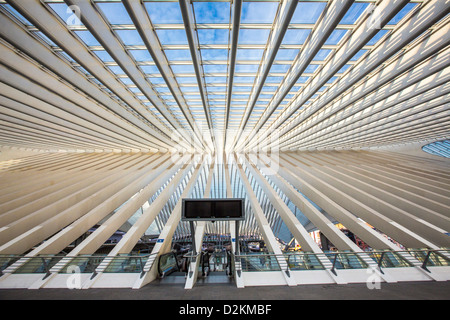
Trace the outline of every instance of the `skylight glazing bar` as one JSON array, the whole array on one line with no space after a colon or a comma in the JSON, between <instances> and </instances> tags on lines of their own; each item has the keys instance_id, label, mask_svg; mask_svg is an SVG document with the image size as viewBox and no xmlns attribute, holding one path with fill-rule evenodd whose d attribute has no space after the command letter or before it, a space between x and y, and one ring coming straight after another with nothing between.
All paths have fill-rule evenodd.
<instances>
[{"instance_id":1,"label":"skylight glazing bar","mask_svg":"<svg viewBox=\"0 0 450 320\"><path fill-rule=\"evenodd\" d=\"M355 115L345 117L339 114L340 121L329 127L325 128L318 132L311 134L304 141L305 144L309 142L324 142L328 139L336 140L346 135L346 133L359 132L363 131L364 129L377 127L382 124L385 125L401 116L399 114L410 109L420 108L417 110L426 110L435 106L449 100L450 85L447 85L447 89L443 86L427 91L428 94L422 94L418 97L414 97L398 104L393 99L394 103L390 108L385 101L380 102L372 106L368 112L359 112Z\"/></svg>"},{"instance_id":2,"label":"skylight glazing bar","mask_svg":"<svg viewBox=\"0 0 450 320\"><path fill-rule=\"evenodd\" d=\"M94 4L86 0L66 0L68 5L76 5L83 14L81 15L81 19L88 29L98 40L109 54L113 58L140 90L150 101L155 107L172 126L176 130L183 127L170 111L167 106L163 103L149 83L144 77L134 61L127 53L125 49L117 37L113 33L108 24L103 18L100 13L100 9L95 7Z\"/></svg>"},{"instance_id":3,"label":"skylight glazing bar","mask_svg":"<svg viewBox=\"0 0 450 320\"><path fill-rule=\"evenodd\" d=\"M326 64L319 74L315 76L311 82L302 91L288 107L284 109L282 114L269 126L273 129L277 129L281 126L283 122L293 115L301 106L305 104L308 99L338 70L366 43L406 5L408 1L399 1L395 2L389 1L384 1L371 10L367 9L365 19L361 20L358 26L353 32L349 39ZM299 118L306 114L311 114L312 110L309 106L304 113L303 111L298 117Z\"/></svg>"},{"instance_id":4,"label":"skylight glazing bar","mask_svg":"<svg viewBox=\"0 0 450 320\"><path fill-rule=\"evenodd\" d=\"M0 63L2 81L15 88L24 92L28 92L28 95L49 103L61 109L68 111L72 116L76 114L78 118L82 118L89 128L95 128L96 131L102 132L108 136L113 136L117 140L122 141L124 145L129 144L135 148L144 148L149 142L132 135L131 131L118 126L116 122L119 118L113 118L112 114L101 108L96 108L91 111L87 106L91 105L90 101L78 94L75 90L56 79L52 79L50 74L46 73L36 65L13 52L9 52L4 50L1 56L1 60L5 61L14 68L16 72L7 69ZM39 80L45 83L52 88L45 87L44 84L40 85L36 84ZM34 82L28 76L33 73ZM25 75L20 75L19 70L25 73Z\"/></svg>"},{"instance_id":5,"label":"skylight glazing bar","mask_svg":"<svg viewBox=\"0 0 450 320\"><path fill-rule=\"evenodd\" d=\"M276 92L270 104L269 104L249 137L241 143L237 144L236 146L238 150L250 141L256 133L266 122L295 84L312 60L316 54L353 3L353 1L341 0L330 2L325 9L316 26L306 41L300 53L297 57L285 78Z\"/></svg>"},{"instance_id":6,"label":"skylight glazing bar","mask_svg":"<svg viewBox=\"0 0 450 320\"><path fill-rule=\"evenodd\" d=\"M149 139L158 145L164 142L166 148L170 145L170 141L168 141L167 136L162 135L160 131L145 119L139 117L133 114L128 111L114 99L94 86L81 75L77 72L67 63L50 51L42 44L23 29L14 23L0 12L0 24L9 25L9 27L0 29L0 34L11 43L38 61L76 87L81 90L92 99L105 106L122 118L143 131L140 135L144 134L147 139L149 134L153 136Z\"/></svg>"},{"instance_id":7,"label":"skylight glazing bar","mask_svg":"<svg viewBox=\"0 0 450 320\"><path fill-rule=\"evenodd\" d=\"M230 46L228 65L227 93L226 100L225 125L224 144L223 148L225 149L226 141L228 135L227 132L229 124L230 109L231 99L233 91L233 83L235 70L236 56L239 35L240 23L241 12L242 6L242 0L233 1L232 8L232 20Z\"/></svg>"},{"instance_id":8,"label":"skylight glazing bar","mask_svg":"<svg viewBox=\"0 0 450 320\"><path fill-rule=\"evenodd\" d=\"M370 78L377 79L371 81L373 86L368 86L369 81L366 81L365 87L366 91L358 95L354 95L352 101L355 101L353 105L351 113L347 113L347 117L352 116L362 109L355 107L360 103L356 100L369 94L368 88L377 89L405 71L419 65L426 58L432 54L446 47L450 42L450 37L447 31L448 27L444 24L441 28L437 29L426 35L418 42L400 55L395 59L391 60L388 66L376 73ZM333 103L323 112L316 117L300 123L296 120L282 128L282 135L286 133L290 136L293 134L299 138L305 137L306 135L311 136L312 133L324 127L324 120L328 126L334 124L333 119L342 118L343 110L349 106L349 104L341 104L339 108L332 108L336 105ZM283 143L288 136L281 138ZM294 124L299 124L295 128ZM338 118L334 115L340 115Z\"/></svg>"},{"instance_id":9,"label":"skylight glazing bar","mask_svg":"<svg viewBox=\"0 0 450 320\"><path fill-rule=\"evenodd\" d=\"M177 82L171 68L169 67L169 63L163 51L160 47L157 35L156 35L148 16L145 12L143 5L140 1L128 0L124 0L123 3L135 25L136 28L145 44L146 49L149 51L155 64L158 68L168 87L184 116L188 122L190 127L200 141L203 139L197 136L200 131L197 127L195 121L192 116Z\"/></svg>"},{"instance_id":10,"label":"skylight glazing bar","mask_svg":"<svg viewBox=\"0 0 450 320\"><path fill-rule=\"evenodd\" d=\"M391 35L383 42L378 44L376 48L362 61L344 77L330 90L296 119L281 129L281 136L292 129L294 123L305 125L306 117L311 115L325 105L343 93L347 89L402 48L409 42L421 34L434 23L443 17L449 9L449 4L446 5L442 2L430 2L427 6L423 8ZM448 40L443 41L441 34L438 37L434 36L437 46L432 45L431 40L428 36L422 40L430 43L425 46L426 50L419 49L420 54L414 54L413 58L407 59L402 55L396 60L390 61L388 67L393 68L392 78L398 75L397 69L395 66L395 61L407 61L411 65L415 65L422 59L426 57L425 53L431 54L437 52L429 49L437 48L437 50L448 44ZM425 44L419 44L415 44L418 48ZM443 34L444 39L449 37ZM432 34L436 32L438 30L433 30ZM447 28L445 25L440 28Z\"/></svg>"},{"instance_id":11,"label":"skylight glazing bar","mask_svg":"<svg viewBox=\"0 0 450 320\"><path fill-rule=\"evenodd\" d=\"M241 124L234 142L233 141L232 149L236 145L247 125L250 116L263 87L271 67L279 48L287 29L298 3L298 0L286 0L281 3L281 6L273 24L273 29L268 40L267 47L265 51L254 83L252 88L252 92L243 117Z\"/></svg>"},{"instance_id":12,"label":"skylight glazing bar","mask_svg":"<svg viewBox=\"0 0 450 320\"><path fill-rule=\"evenodd\" d=\"M157 127L162 132L167 131L167 128L162 126L162 123L151 115L147 110L144 110L143 106L122 86L118 86L117 82L105 68L81 43L76 40L67 28L64 27L40 2L36 0L28 1L20 0L9 2L15 9L30 20L39 27L39 29L43 32L62 48L66 52L76 60L83 63L84 67L92 72L99 79L115 92L128 104L135 110L145 119ZM33 56L38 54L38 51L29 53ZM42 56L37 60L42 61Z\"/></svg>"},{"instance_id":13,"label":"skylight glazing bar","mask_svg":"<svg viewBox=\"0 0 450 320\"><path fill-rule=\"evenodd\" d=\"M195 28L195 19L193 9L191 4L183 0L179 0L179 2L189 46L193 64L195 71L202 102L203 108L207 122L208 128L208 132L207 137L212 141L212 146L210 146L210 150L218 149L217 147L214 135L214 130L212 122L209 108L210 108L207 96L206 89L206 84L203 77L203 69L201 63L202 60L200 55L198 39Z\"/></svg>"}]
</instances>

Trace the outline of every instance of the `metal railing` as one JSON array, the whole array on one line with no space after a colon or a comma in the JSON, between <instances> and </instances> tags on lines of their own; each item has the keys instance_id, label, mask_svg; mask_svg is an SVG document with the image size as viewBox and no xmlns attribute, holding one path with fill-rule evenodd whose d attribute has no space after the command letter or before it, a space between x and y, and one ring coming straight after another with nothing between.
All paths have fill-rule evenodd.
<instances>
[{"instance_id":1,"label":"metal railing","mask_svg":"<svg viewBox=\"0 0 450 320\"><path fill-rule=\"evenodd\" d=\"M322 270L329 269L333 272L340 269L365 269L371 266L377 266L380 270L383 268L394 268L419 266L426 270L432 266L450 266L450 249L433 250L427 249L412 249L403 251L378 251L356 252L325 252L320 254L307 252L278 254L260 253L234 255L235 265L241 271L247 272L258 271L303 270Z\"/></svg>"},{"instance_id":2,"label":"metal railing","mask_svg":"<svg viewBox=\"0 0 450 320\"><path fill-rule=\"evenodd\" d=\"M42 273L46 274L55 273L95 273L97 268L102 264L105 264L104 273L139 273L143 272L145 264L150 255L121 255L117 256L95 255L83 255L74 257L58 255L43 255L32 257L12 255L14 256L2 255L0 259L1 272L9 272L17 274L25 274ZM17 267L13 266L17 263Z\"/></svg>"},{"instance_id":3,"label":"metal railing","mask_svg":"<svg viewBox=\"0 0 450 320\"><path fill-rule=\"evenodd\" d=\"M427 267L450 266L450 249L433 250L429 249L410 249L401 251L333 252L316 253L306 252L286 253L281 255L266 253L260 253L231 255L231 264L237 272L305 270L320 270L329 269L333 271L340 269L362 269L376 265L379 269L388 268L409 267L418 266L428 271ZM0 255L0 276L4 273L21 273L25 274L36 273L48 274L53 273L92 273L104 263L105 267L101 272L110 273L145 273L144 267L148 261L158 262L159 273L166 273L172 268L179 268L174 253L160 255L155 254L137 255L121 255L112 257L104 255L83 255L74 257L59 255L43 255L32 257L21 255ZM191 253L183 257L189 258L189 262L199 257Z\"/></svg>"}]
</instances>

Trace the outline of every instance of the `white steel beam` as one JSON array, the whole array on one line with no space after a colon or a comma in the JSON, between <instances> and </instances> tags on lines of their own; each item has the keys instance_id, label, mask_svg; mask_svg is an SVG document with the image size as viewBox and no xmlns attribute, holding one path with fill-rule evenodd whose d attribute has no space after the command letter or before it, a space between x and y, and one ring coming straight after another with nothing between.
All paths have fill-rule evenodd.
<instances>
[{"instance_id":1,"label":"white steel beam","mask_svg":"<svg viewBox=\"0 0 450 320\"><path fill-rule=\"evenodd\" d=\"M159 236L162 241L157 242L154 247L149 258L144 267L145 274L137 280L133 288L137 289L154 280L157 275L157 263L159 255L167 252L170 250L171 240L174 233L181 218L181 209L182 203L181 199L189 197L196 182L199 174L204 164L204 158L202 157L197 164L193 173L182 193L177 203Z\"/></svg>"},{"instance_id":2,"label":"white steel beam","mask_svg":"<svg viewBox=\"0 0 450 320\"><path fill-rule=\"evenodd\" d=\"M240 164L236 154L235 153L233 159L238 171L241 181L243 184L251 206L251 210L253 211L256 222L257 221L259 229L265 241L265 243L269 250L275 254L276 254L276 259L280 265L281 271L285 280L287 285L291 286L295 286L296 284L295 280L290 276L289 272L288 267L286 269L286 262L283 257L283 254L275 237L268 221L248 180L248 179L242 167L242 164Z\"/></svg>"},{"instance_id":3,"label":"white steel beam","mask_svg":"<svg viewBox=\"0 0 450 320\"><path fill-rule=\"evenodd\" d=\"M123 3L135 25L136 29L139 33L145 44L145 48L149 51L155 64L158 68L169 89L192 130L197 137L200 135L199 139L204 140L200 137L206 133L210 135L212 132L210 125L210 120L209 111L206 115L208 121L209 131L200 131L197 124L193 118L188 106L176 80L175 76L164 53L164 51L159 44L158 38L146 12L143 3L137 0L126 0ZM213 146L209 144L209 151L213 151ZM210 139L213 137L209 136Z\"/></svg>"}]
</instances>

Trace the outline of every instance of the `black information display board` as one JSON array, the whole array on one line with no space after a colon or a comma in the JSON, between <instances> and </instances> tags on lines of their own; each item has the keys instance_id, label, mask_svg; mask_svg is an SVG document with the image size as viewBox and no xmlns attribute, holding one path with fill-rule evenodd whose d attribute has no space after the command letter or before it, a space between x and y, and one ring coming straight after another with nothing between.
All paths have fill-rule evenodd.
<instances>
[{"instance_id":1,"label":"black information display board","mask_svg":"<svg viewBox=\"0 0 450 320\"><path fill-rule=\"evenodd\" d=\"M182 221L216 221L225 220L227 221L232 220L244 220L244 199L238 198L224 198L220 199L182 199Z\"/></svg>"}]
</instances>

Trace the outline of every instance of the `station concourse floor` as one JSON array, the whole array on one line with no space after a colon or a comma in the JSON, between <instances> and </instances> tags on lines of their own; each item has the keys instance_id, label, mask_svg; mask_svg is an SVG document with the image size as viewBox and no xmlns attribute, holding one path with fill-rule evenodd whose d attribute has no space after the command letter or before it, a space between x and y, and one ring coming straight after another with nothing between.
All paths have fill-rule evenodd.
<instances>
[{"instance_id":1,"label":"station concourse floor","mask_svg":"<svg viewBox=\"0 0 450 320\"><path fill-rule=\"evenodd\" d=\"M181 284L161 284L157 282L151 283L140 289L123 289L119 288L103 289L87 289L83 290L71 289L41 289L37 290L23 289L0 289L0 300L183 300L187 301L192 300L254 300L346 300L450 300L450 281L436 282L422 281L418 282L382 283L380 289L369 289L364 283L340 285L335 284L325 285L301 285L293 287L283 286L265 286L238 288L233 284L218 284L196 285L193 289L187 290Z\"/></svg>"}]
</instances>

